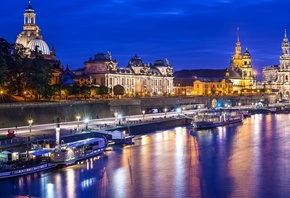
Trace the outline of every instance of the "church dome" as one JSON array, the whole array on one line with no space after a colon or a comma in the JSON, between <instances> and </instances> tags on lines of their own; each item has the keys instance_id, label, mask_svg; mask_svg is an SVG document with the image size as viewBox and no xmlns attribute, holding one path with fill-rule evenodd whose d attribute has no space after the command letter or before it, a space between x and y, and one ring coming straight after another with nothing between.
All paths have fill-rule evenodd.
<instances>
[{"instance_id":1,"label":"church dome","mask_svg":"<svg viewBox=\"0 0 290 198\"><path fill-rule=\"evenodd\" d=\"M155 61L153 66L157 67L158 66L165 66L165 64L163 60L157 60Z\"/></svg>"},{"instance_id":2,"label":"church dome","mask_svg":"<svg viewBox=\"0 0 290 198\"><path fill-rule=\"evenodd\" d=\"M131 57L130 63L129 61L128 66L140 66L138 67L143 66L144 66L144 64L141 58L136 55L132 58Z\"/></svg>"},{"instance_id":3,"label":"church dome","mask_svg":"<svg viewBox=\"0 0 290 198\"><path fill-rule=\"evenodd\" d=\"M32 51L36 51L37 48L37 52L38 51L45 55L50 55L50 50L46 42L41 39L35 39L31 41L30 42L28 45L29 50Z\"/></svg>"},{"instance_id":4,"label":"church dome","mask_svg":"<svg viewBox=\"0 0 290 198\"><path fill-rule=\"evenodd\" d=\"M246 52L245 50L243 57L246 58L247 57L248 58L252 57L251 56L248 50L246 48Z\"/></svg>"}]
</instances>

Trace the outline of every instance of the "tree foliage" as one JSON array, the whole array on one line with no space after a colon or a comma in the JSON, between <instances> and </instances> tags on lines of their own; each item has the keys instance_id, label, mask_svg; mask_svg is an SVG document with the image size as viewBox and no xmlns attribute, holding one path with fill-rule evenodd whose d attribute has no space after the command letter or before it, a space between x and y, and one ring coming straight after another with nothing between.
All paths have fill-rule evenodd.
<instances>
[{"instance_id":1,"label":"tree foliage","mask_svg":"<svg viewBox=\"0 0 290 198\"><path fill-rule=\"evenodd\" d=\"M11 50L11 46L5 39L1 38L0 39L0 88L5 88L6 85L7 87L8 74L7 70L8 68L7 63L9 56L10 58Z\"/></svg>"},{"instance_id":2,"label":"tree foliage","mask_svg":"<svg viewBox=\"0 0 290 198\"><path fill-rule=\"evenodd\" d=\"M114 85L113 92L114 90L114 95L116 95L120 96L124 95L125 91L124 87L120 85L116 85L115 87Z\"/></svg>"},{"instance_id":3,"label":"tree foliage","mask_svg":"<svg viewBox=\"0 0 290 198\"><path fill-rule=\"evenodd\" d=\"M25 72L26 76L27 88L33 91L33 93L36 95L35 99L39 98L39 96L43 96L44 98L48 98L52 96L53 94L53 90L50 84L53 74L52 76L52 71L49 63L47 61L46 62L42 56L36 56L36 58L31 60L30 58L30 64L27 65Z\"/></svg>"},{"instance_id":4,"label":"tree foliage","mask_svg":"<svg viewBox=\"0 0 290 198\"><path fill-rule=\"evenodd\" d=\"M103 95L107 95L109 91L108 87L104 86L100 86L99 89L99 94L103 96Z\"/></svg>"}]
</instances>

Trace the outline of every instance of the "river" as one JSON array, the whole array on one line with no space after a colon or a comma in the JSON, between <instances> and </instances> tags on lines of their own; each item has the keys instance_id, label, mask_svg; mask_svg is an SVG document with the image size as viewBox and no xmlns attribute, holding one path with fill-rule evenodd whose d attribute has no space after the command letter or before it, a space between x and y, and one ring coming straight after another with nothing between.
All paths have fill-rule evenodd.
<instances>
[{"instance_id":1,"label":"river","mask_svg":"<svg viewBox=\"0 0 290 198\"><path fill-rule=\"evenodd\" d=\"M290 193L290 114L271 114L265 115L257 114L245 119L242 123L224 127L220 127L210 130L195 131L190 127L178 127L173 129L160 131L139 136L134 139L135 144L131 146L114 146L103 156L87 160L80 164L20 177L0 181L1 197L19 197L23 196L32 197L59 198L97 197L120 198L130 197L135 198L200 197L212 198L241 197L261 198L274 197L289 197Z\"/></svg>"}]
</instances>

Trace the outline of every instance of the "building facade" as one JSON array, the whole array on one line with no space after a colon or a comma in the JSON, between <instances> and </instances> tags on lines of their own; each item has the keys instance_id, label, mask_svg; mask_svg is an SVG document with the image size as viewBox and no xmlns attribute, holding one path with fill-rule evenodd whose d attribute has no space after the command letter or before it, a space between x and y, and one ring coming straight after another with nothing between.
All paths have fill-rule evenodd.
<instances>
[{"instance_id":1,"label":"building facade","mask_svg":"<svg viewBox=\"0 0 290 198\"><path fill-rule=\"evenodd\" d=\"M227 95L232 93L233 89L233 84L230 80L226 79L208 79L210 80L202 79L198 79L194 81L193 84L194 95Z\"/></svg>"},{"instance_id":2,"label":"building facade","mask_svg":"<svg viewBox=\"0 0 290 198\"><path fill-rule=\"evenodd\" d=\"M36 14L30 2L29 1L28 7L25 9L24 14L24 23L22 32L17 36L16 43L21 45L26 49L25 52L28 58L34 58L37 56L41 55L51 66L53 77L51 81L51 84L60 84L60 78L63 68L61 65L60 61L56 60L56 55L54 47L50 49L46 42L42 39L42 35L39 33L40 29L36 24Z\"/></svg>"},{"instance_id":3,"label":"building facade","mask_svg":"<svg viewBox=\"0 0 290 198\"><path fill-rule=\"evenodd\" d=\"M99 53L94 56L94 58L90 58L89 60L84 62L84 72L91 76L93 84L95 85L108 87L112 95L114 95L112 91L115 86L120 85L125 89L125 95L130 96L147 96L168 95L172 94L173 88L173 67L170 65L168 60L164 61L160 60L155 61L153 65L149 64L144 64L141 58L136 55L130 59L127 67L117 67L117 61L112 59L112 55L109 51L107 54Z\"/></svg>"},{"instance_id":4,"label":"building facade","mask_svg":"<svg viewBox=\"0 0 290 198\"><path fill-rule=\"evenodd\" d=\"M243 90L254 89L256 89L256 82L257 84L256 77L256 73L257 72L253 71L252 64L252 58L247 48L243 55L240 41L239 36L239 31L237 35L237 40L235 48L235 54L231 57L230 64L226 71L226 78L228 78L233 84L233 91L239 93L243 92Z\"/></svg>"},{"instance_id":5,"label":"building facade","mask_svg":"<svg viewBox=\"0 0 290 198\"><path fill-rule=\"evenodd\" d=\"M262 82L264 87L268 89L275 89L279 90L279 93L281 97L281 99L289 99L290 89L290 63L289 46L289 42L287 36L286 30L285 29L284 36L281 47L282 51L280 58L279 64L277 65L270 66L266 67L263 68L263 77Z\"/></svg>"}]
</instances>

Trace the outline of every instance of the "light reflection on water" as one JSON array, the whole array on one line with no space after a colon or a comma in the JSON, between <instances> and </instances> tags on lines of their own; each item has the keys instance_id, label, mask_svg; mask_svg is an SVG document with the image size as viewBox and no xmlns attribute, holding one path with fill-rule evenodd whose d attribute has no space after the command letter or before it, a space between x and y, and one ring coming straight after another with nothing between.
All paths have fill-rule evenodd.
<instances>
[{"instance_id":1,"label":"light reflection on water","mask_svg":"<svg viewBox=\"0 0 290 198\"><path fill-rule=\"evenodd\" d=\"M154 133L136 137L134 145L125 147L115 146L102 157L94 160L88 160L84 163L64 168L6 180L0 181L1 197L27 196L36 197L116 197L147 197L156 197L160 198L167 197L289 197L290 190L290 117L287 113L282 115L255 115L244 120L242 124L233 125L226 127L220 127L210 130L195 131L188 127L180 127L170 130L158 131Z\"/></svg>"}]
</instances>

